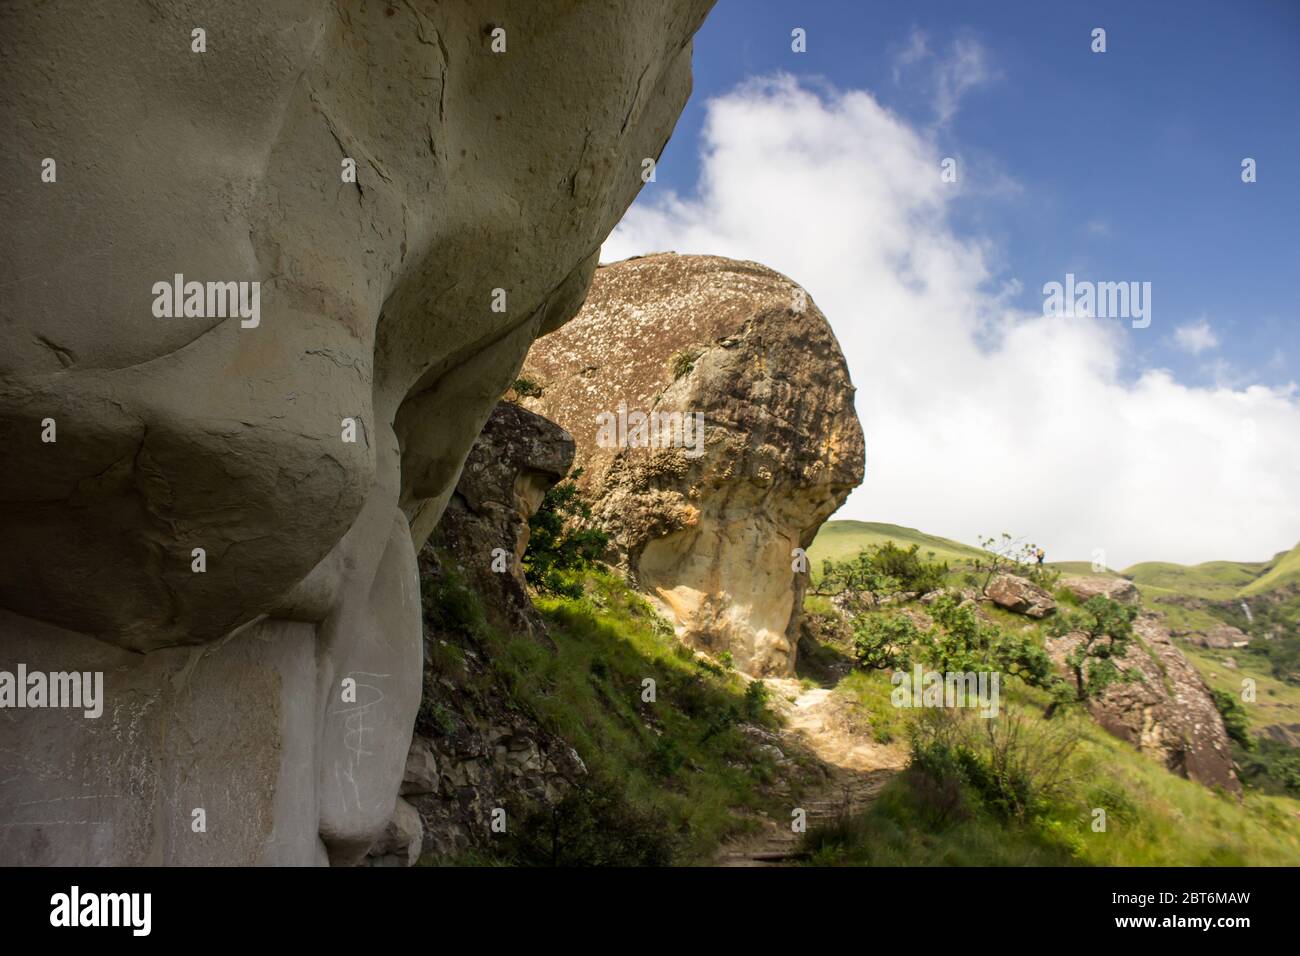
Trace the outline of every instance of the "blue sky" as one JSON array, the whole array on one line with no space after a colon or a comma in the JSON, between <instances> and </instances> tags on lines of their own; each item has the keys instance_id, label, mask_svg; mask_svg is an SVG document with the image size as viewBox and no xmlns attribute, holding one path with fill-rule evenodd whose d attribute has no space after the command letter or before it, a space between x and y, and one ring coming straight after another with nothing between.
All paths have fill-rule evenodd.
<instances>
[{"instance_id":1,"label":"blue sky","mask_svg":"<svg viewBox=\"0 0 1300 956\"><path fill-rule=\"evenodd\" d=\"M836 517L895 522L966 541L1004 531L1034 539L1056 560L1095 557L1118 569L1141 560L1261 560L1300 542L1300 309L1294 289L1300 262L1300 2L1093 2L929 0L883 3L720 1L695 40L695 92L649 183L604 246L604 261L660 249L758 260L802 283L832 325L848 363L867 446L867 476ZM1044 315L1043 286L1069 274L1088 281L1151 283L1150 327L1106 317ZM941 182L943 157L957 159L959 183ZM807 30L807 53L790 50L794 27ZM1256 159L1258 182L1241 182L1244 157ZM1106 53L1090 51L1093 28L1106 29Z\"/></svg>"},{"instance_id":2,"label":"blue sky","mask_svg":"<svg viewBox=\"0 0 1300 956\"><path fill-rule=\"evenodd\" d=\"M971 194L952 210L955 229L999 244L1003 277L1021 280L1020 307L1039 309L1042 283L1065 275L1152 281L1155 327L1128 341L1128 374L1151 366L1170 368L1182 382L1278 385L1300 380L1300 301L1295 286L1300 270L1300 2L1054 2L1050 0L911 0L901 3L818 0L803 3L720 0L695 40L695 91L658 168L657 183L690 195L698 177L699 135L707 101L750 77L780 70L872 92L882 104L920 125L935 121L925 81L895 67L918 30L937 54L963 38L983 47L990 78L963 96L961 108L936 138L964 167ZM1174 328L1205 322L1219 345L1193 354L1174 337ZM1016 182L1019 191L985 195L975 178L984 175L991 191L1001 176ZM1248 155L1258 162L1258 182L1242 184L1239 163ZM789 32L797 26L807 30L808 52L792 53ZM1107 29L1107 52L1090 52L1091 29Z\"/></svg>"}]
</instances>

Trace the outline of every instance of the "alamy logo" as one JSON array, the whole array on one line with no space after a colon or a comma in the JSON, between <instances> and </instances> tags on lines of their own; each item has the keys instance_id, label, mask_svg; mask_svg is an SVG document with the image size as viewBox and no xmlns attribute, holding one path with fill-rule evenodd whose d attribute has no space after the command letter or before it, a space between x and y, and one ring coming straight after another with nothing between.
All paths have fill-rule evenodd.
<instances>
[{"instance_id":1,"label":"alamy logo","mask_svg":"<svg viewBox=\"0 0 1300 956\"><path fill-rule=\"evenodd\" d=\"M1074 273L1067 273L1065 283L1049 282L1043 286L1044 301L1043 314L1047 317L1086 317L1131 319L1133 328L1147 328L1151 321L1151 281L1107 282L1075 281Z\"/></svg>"},{"instance_id":2,"label":"alamy logo","mask_svg":"<svg viewBox=\"0 0 1300 956\"><path fill-rule=\"evenodd\" d=\"M156 282L151 289L154 297L153 316L160 318L218 318L239 317L241 328L256 328L260 323L260 281L211 281L204 283L196 281L185 282L183 274L177 272L171 282L163 281Z\"/></svg>"},{"instance_id":3,"label":"alamy logo","mask_svg":"<svg viewBox=\"0 0 1300 956\"><path fill-rule=\"evenodd\" d=\"M673 447L686 448L685 457L695 459L704 454L704 417L702 412L689 413L657 411L648 413L640 411L628 411L626 404L621 402L616 411L600 412L596 417L597 428L596 443L600 448L644 448L663 449Z\"/></svg>"},{"instance_id":4,"label":"alamy logo","mask_svg":"<svg viewBox=\"0 0 1300 956\"><path fill-rule=\"evenodd\" d=\"M98 719L103 713L103 672L54 672L28 671L26 665L19 663L16 672L0 671L0 708L61 708L82 709L84 718Z\"/></svg>"},{"instance_id":5,"label":"alamy logo","mask_svg":"<svg viewBox=\"0 0 1300 956\"><path fill-rule=\"evenodd\" d=\"M73 885L68 893L56 893L51 898L50 925L56 927L131 927L135 936L148 936L151 931L151 893L81 893L78 886Z\"/></svg>"},{"instance_id":6,"label":"alamy logo","mask_svg":"<svg viewBox=\"0 0 1300 956\"><path fill-rule=\"evenodd\" d=\"M986 718L996 717L999 712L1000 690L1000 672L950 672L924 671L918 663L911 674L901 670L894 672L890 682L895 686L890 696L893 706L900 708L954 708L963 707L980 708L980 716Z\"/></svg>"}]
</instances>

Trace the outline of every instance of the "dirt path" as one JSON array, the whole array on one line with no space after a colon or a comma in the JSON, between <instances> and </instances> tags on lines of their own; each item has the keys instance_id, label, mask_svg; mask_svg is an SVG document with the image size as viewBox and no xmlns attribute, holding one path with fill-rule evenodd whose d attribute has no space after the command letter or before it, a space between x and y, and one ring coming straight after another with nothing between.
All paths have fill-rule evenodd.
<instances>
[{"instance_id":1,"label":"dirt path","mask_svg":"<svg viewBox=\"0 0 1300 956\"><path fill-rule=\"evenodd\" d=\"M867 733L854 727L847 704L827 688L806 689L796 680L769 678L765 680L775 707L787 718L777 746L788 755L801 754L811 759L814 769L803 773L792 761L791 772L799 775L801 797L791 799L791 811L797 806L805 811L808 830L846 813L854 813L865 807L906 763L906 752L901 747L881 745ZM762 829L724 845L713 862L721 866L758 866L789 865L797 860L800 834L793 832L789 815L782 819L761 819Z\"/></svg>"}]
</instances>

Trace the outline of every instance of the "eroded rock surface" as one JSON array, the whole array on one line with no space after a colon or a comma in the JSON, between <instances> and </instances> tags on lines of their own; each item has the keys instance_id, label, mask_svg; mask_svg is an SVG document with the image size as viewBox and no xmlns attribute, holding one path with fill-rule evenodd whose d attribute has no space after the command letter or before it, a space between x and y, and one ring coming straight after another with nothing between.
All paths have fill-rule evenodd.
<instances>
[{"instance_id":1,"label":"eroded rock surface","mask_svg":"<svg viewBox=\"0 0 1300 956\"><path fill-rule=\"evenodd\" d=\"M543 621L526 594L520 563L529 539L528 520L541 504L546 490L563 477L575 456L573 439L561 426L505 401L496 408L470 454L446 513L421 554L420 566L426 613L425 690L401 792L422 820L422 852L429 861L447 860L476 849L486 850L497 837L491 828L494 809L556 804L587 771L571 747L513 704L514 697L490 665L490 651L472 623L465 621L467 600L484 613L483 625L518 635L528 635L552 651ZM497 557L507 561L505 572L492 569ZM399 832L402 822L395 817L389 828Z\"/></svg>"},{"instance_id":2,"label":"eroded rock surface","mask_svg":"<svg viewBox=\"0 0 1300 956\"><path fill-rule=\"evenodd\" d=\"M1067 576L1060 579L1059 586L1068 590L1082 603L1094 597L1101 596L1125 604L1135 605L1141 603L1141 596L1137 587L1132 581L1122 578L1095 576Z\"/></svg>"},{"instance_id":3,"label":"eroded rock surface","mask_svg":"<svg viewBox=\"0 0 1300 956\"><path fill-rule=\"evenodd\" d=\"M738 668L755 676L793 674L799 610L807 577L799 568L801 550L864 476L864 443L853 404L854 391L840 348L825 318L800 286L761 265L715 257L657 254L601 267L582 311L571 323L534 345L523 373L543 390L526 404L567 428L575 437L584 490L595 501L594 514L612 537L612 559L625 568L631 581L673 621L682 640L713 654L730 653Z\"/></svg>"},{"instance_id":4,"label":"eroded rock surface","mask_svg":"<svg viewBox=\"0 0 1300 956\"><path fill-rule=\"evenodd\" d=\"M0 162L6 217L0 252L0 433L7 459L0 476L0 666L105 671L105 715L96 722L45 709L0 713L0 863L358 862L391 819L420 693L420 607L415 555L442 514L467 452L535 337L567 321L583 300L601 243L641 186L642 159L658 156L689 93L691 40L710 0L563 6L506 0L487 13L473 1L345 4L307 0L261 5L215 3L98 5L17 0L0 8L0 127L9 146ZM167 319L158 314L157 285L194 280L258 284L256 316L220 314L209 301ZM191 810L207 808L207 837L190 831ZM43 159L56 160L56 179L42 182ZM203 28L207 50L195 52L194 27Z\"/></svg>"}]
</instances>

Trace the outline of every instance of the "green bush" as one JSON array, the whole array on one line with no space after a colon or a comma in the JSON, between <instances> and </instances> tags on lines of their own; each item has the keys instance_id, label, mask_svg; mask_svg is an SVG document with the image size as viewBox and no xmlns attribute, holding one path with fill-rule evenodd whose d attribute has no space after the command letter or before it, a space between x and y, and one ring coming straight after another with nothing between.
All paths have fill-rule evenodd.
<instances>
[{"instance_id":1,"label":"green bush","mask_svg":"<svg viewBox=\"0 0 1300 956\"><path fill-rule=\"evenodd\" d=\"M919 555L919 545L915 543L905 550L890 540L859 552L854 558L841 562L823 561L822 572L813 592L820 595L845 595L854 602L866 598L874 604L884 597L901 592L927 593L941 588L949 571L947 564L922 561Z\"/></svg>"},{"instance_id":2,"label":"green bush","mask_svg":"<svg viewBox=\"0 0 1300 956\"><path fill-rule=\"evenodd\" d=\"M592 525L591 509L580 496L576 480L581 474L581 469L576 469L568 477L547 491L541 507L529 520L530 538L523 560L525 577L529 584L539 591L574 598L582 596L582 585L571 573L591 568L604 553L608 545L608 535Z\"/></svg>"},{"instance_id":3,"label":"green bush","mask_svg":"<svg viewBox=\"0 0 1300 956\"><path fill-rule=\"evenodd\" d=\"M919 663L941 672L998 671L1017 678L1028 686L1052 689L1060 682L1048 653L1031 635L1007 631L981 619L974 605L948 592L935 600L928 610L934 625L923 630L904 614L871 613L859 615L854 621L854 652L860 666L870 669L905 669Z\"/></svg>"},{"instance_id":4,"label":"green bush","mask_svg":"<svg viewBox=\"0 0 1300 956\"><path fill-rule=\"evenodd\" d=\"M675 353L670 360L670 368L674 381L688 374L692 371L697 360L703 354L703 350L695 348L681 350Z\"/></svg>"},{"instance_id":5,"label":"green bush","mask_svg":"<svg viewBox=\"0 0 1300 956\"><path fill-rule=\"evenodd\" d=\"M525 377L518 377L510 387L519 397L541 397L543 394L543 389L541 385L533 380Z\"/></svg>"},{"instance_id":6,"label":"green bush","mask_svg":"<svg viewBox=\"0 0 1300 956\"><path fill-rule=\"evenodd\" d=\"M1243 783L1262 792L1300 797L1300 750L1268 738L1259 738L1249 751L1243 749L1234 754L1241 769Z\"/></svg>"},{"instance_id":7,"label":"green bush","mask_svg":"<svg viewBox=\"0 0 1300 956\"><path fill-rule=\"evenodd\" d=\"M1249 731L1249 722L1245 708L1233 694L1218 688L1212 688L1211 693L1216 707L1221 715L1229 737L1247 751L1255 749L1255 741Z\"/></svg>"}]
</instances>

